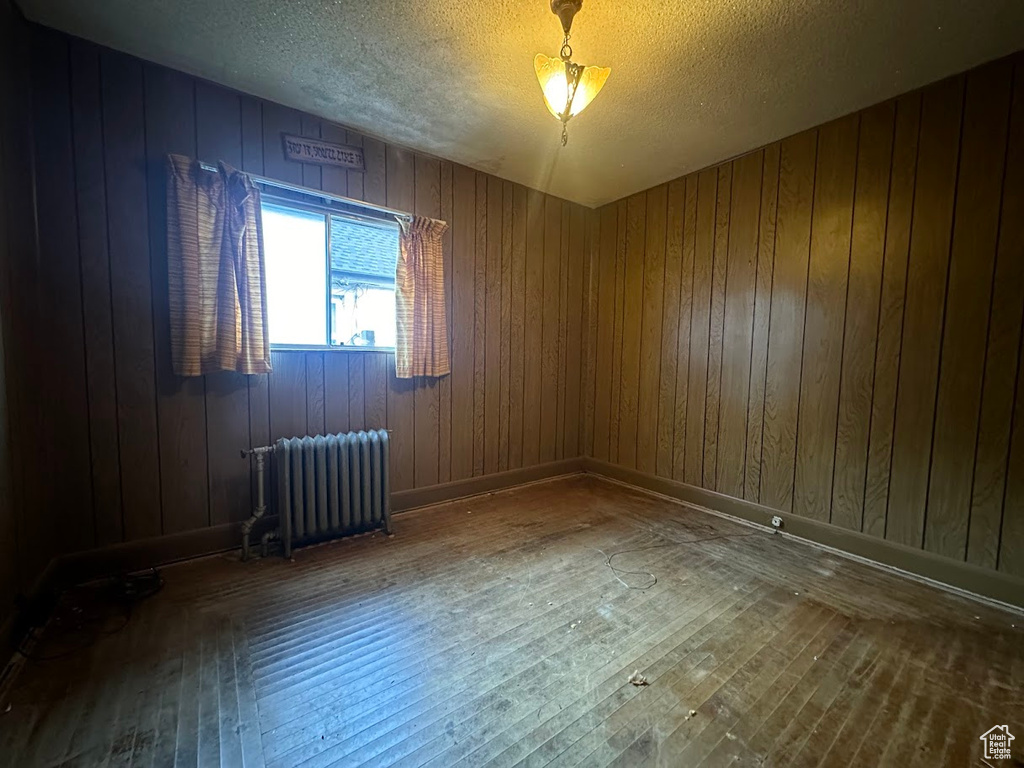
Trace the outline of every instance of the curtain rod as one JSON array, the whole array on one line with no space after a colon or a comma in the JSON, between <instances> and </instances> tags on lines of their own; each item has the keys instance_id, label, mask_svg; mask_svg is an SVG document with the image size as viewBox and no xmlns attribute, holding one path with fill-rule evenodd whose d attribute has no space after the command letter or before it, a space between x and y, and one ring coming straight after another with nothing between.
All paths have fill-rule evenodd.
<instances>
[{"instance_id":1,"label":"curtain rod","mask_svg":"<svg viewBox=\"0 0 1024 768\"><path fill-rule=\"evenodd\" d=\"M411 213L370 203L295 184L283 182L255 174L241 171L255 182L267 186L305 194L326 199L347 205L366 209L410 220L415 216ZM199 161L202 168L208 171L217 172L219 167L203 161Z\"/></svg>"}]
</instances>

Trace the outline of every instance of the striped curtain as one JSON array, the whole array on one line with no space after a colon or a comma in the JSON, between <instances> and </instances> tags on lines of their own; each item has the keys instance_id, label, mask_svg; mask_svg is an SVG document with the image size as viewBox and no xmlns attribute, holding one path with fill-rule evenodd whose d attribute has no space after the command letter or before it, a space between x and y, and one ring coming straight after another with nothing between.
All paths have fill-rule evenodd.
<instances>
[{"instance_id":1,"label":"striped curtain","mask_svg":"<svg viewBox=\"0 0 1024 768\"><path fill-rule=\"evenodd\" d=\"M401 247L396 270L396 304L397 326L396 353L396 377L411 378L417 376L440 377L450 373L442 246L442 237L448 226L446 222L423 217L402 220Z\"/></svg>"},{"instance_id":2,"label":"striped curtain","mask_svg":"<svg viewBox=\"0 0 1024 768\"><path fill-rule=\"evenodd\" d=\"M180 376L195 376L223 370L257 375L271 370L261 213L259 193L248 177L221 162L216 172L204 170L197 161L178 155L167 156L167 237L172 369Z\"/></svg>"}]
</instances>

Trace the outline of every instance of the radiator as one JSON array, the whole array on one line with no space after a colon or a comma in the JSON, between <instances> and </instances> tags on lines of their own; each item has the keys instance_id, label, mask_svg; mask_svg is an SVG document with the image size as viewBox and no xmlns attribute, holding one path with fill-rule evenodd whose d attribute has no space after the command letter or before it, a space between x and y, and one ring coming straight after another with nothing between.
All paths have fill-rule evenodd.
<instances>
[{"instance_id":1,"label":"radiator","mask_svg":"<svg viewBox=\"0 0 1024 768\"><path fill-rule=\"evenodd\" d=\"M278 439L274 449L280 534L286 557L290 557L293 546L362 532L381 527L390 535L389 437L385 429L324 435Z\"/></svg>"}]
</instances>

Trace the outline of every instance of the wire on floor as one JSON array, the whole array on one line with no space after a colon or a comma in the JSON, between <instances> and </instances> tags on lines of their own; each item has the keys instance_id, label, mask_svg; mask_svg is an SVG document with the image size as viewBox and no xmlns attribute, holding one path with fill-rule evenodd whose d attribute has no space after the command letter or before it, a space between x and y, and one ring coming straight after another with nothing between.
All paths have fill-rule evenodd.
<instances>
[{"instance_id":1,"label":"wire on floor","mask_svg":"<svg viewBox=\"0 0 1024 768\"><path fill-rule=\"evenodd\" d=\"M650 589L658 583L657 576L648 571L640 570L629 570L617 567L612 563L615 558L626 554L670 547L697 544L715 540L727 540L762 535L759 531L750 533L728 534L722 534L681 541L669 541L664 543L616 551L609 555L599 548L593 548L605 557L605 565L610 569L617 580L628 589L641 590ZM632 576L646 576L649 580L642 585L633 585L623 579L621 575Z\"/></svg>"},{"instance_id":2,"label":"wire on floor","mask_svg":"<svg viewBox=\"0 0 1024 768\"><path fill-rule=\"evenodd\" d=\"M104 637L116 634L127 626L137 605L162 589L163 581L158 570L153 570L121 576L72 588L62 596L50 619L41 633L31 627L17 651L30 661L39 662L51 661L68 657L87 649Z\"/></svg>"}]
</instances>

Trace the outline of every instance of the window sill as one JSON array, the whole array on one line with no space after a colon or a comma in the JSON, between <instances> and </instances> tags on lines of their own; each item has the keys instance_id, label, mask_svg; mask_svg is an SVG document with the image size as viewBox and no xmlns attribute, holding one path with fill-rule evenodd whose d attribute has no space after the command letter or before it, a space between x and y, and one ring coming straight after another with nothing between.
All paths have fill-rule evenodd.
<instances>
[{"instance_id":1,"label":"window sill","mask_svg":"<svg viewBox=\"0 0 1024 768\"><path fill-rule=\"evenodd\" d=\"M359 353L371 352L380 353L395 353L395 347L367 346L345 345L340 346L328 345L275 345L271 344L271 352L326 352Z\"/></svg>"}]
</instances>

